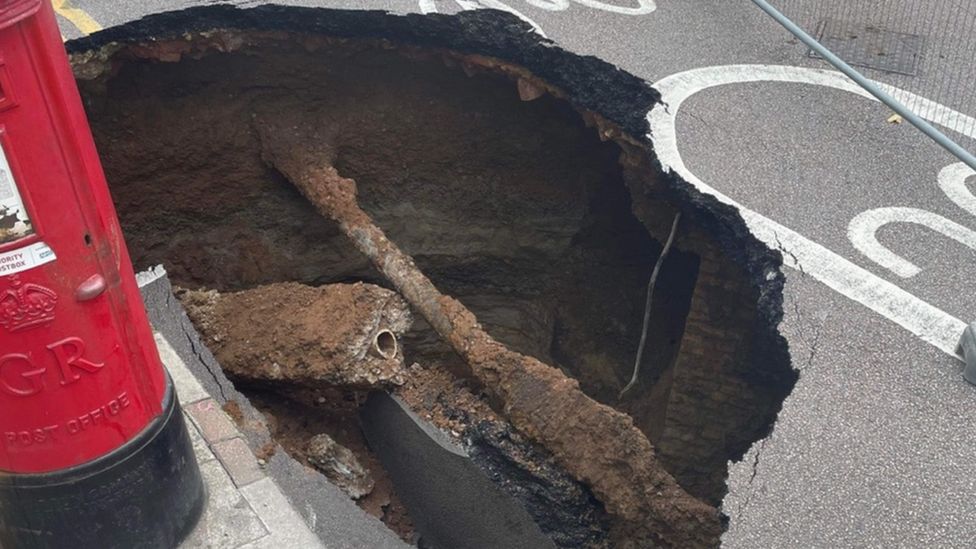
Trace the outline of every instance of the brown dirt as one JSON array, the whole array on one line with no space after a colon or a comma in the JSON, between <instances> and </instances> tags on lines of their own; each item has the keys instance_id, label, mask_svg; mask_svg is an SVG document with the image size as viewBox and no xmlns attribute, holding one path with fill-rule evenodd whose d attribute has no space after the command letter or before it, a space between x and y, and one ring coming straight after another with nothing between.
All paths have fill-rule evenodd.
<instances>
[{"instance_id":1,"label":"brown dirt","mask_svg":"<svg viewBox=\"0 0 976 549\"><path fill-rule=\"evenodd\" d=\"M264 413L274 440L294 458L313 470L317 470L309 455L309 444L314 435L327 434L352 452L369 473L369 483L344 484L341 478L336 483L346 491L350 491L361 508L383 521L406 541L412 539L413 527L406 510L393 491L392 483L376 457L370 452L358 426L357 408L365 396L355 389L392 387L405 383L402 352L391 360L369 354L374 335L383 328L400 337L413 321L404 301L395 293L370 284L332 284L316 288L294 283L278 283L234 293L180 290L177 295L223 368L240 383L275 382L277 395L258 390L250 395L253 403ZM231 400L223 408L238 424L243 419L239 405ZM261 457L267 459L275 451L272 444Z\"/></svg>"},{"instance_id":2,"label":"brown dirt","mask_svg":"<svg viewBox=\"0 0 976 549\"><path fill-rule=\"evenodd\" d=\"M308 461L307 444L310 437L320 433L327 434L354 453L361 464L365 466L374 480L374 486L369 494L355 501L363 510L380 519L403 539L410 542L414 531L408 512L396 495L391 481L378 459L369 449L359 426L358 409L365 398L365 394L337 389L301 389L289 392L289 397L283 397L281 392L270 392L265 389L248 387L249 399L268 419L268 426L274 440L284 448L292 458L303 464L310 470L317 470Z\"/></svg>"},{"instance_id":3,"label":"brown dirt","mask_svg":"<svg viewBox=\"0 0 976 549\"><path fill-rule=\"evenodd\" d=\"M441 368L433 367L423 367L415 363L410 368L406 383L394 391L412 410L448 435L457 443L463 443L461 436L470 426L480 421L504 422L484 399L480 398L470 390L469 384Z\"/></svg>"},{"instance_id":4,"label":"brown dirt","mask_svg":"<svg viewBox=\"0 0 976 549\"><path fill-rule=\"evenodd\" d=\"M473 309L492 334L519 351L551 363L554 356L595 394L613 396L626 381L639 333L643 288L659 247L630 212L630 199L622 183L618 147L601 141L566 105L548 96L522 103L514 85L487 75L471 77L433 62L406 62L398 53L347 46L320 49L313 55L281 45L258 52L215 55L176 64L126 63L109 82L87 83L93 126L136 265L166 264L170 277L187 287L233 291L285 280L314 284L355 280L385 283L331 222L322 219L261 160L255 117L286 115L319 119L323 136L336 134L335 167L358 184L363 207L445 292L457 297ZM678 347L661 329L684 315L666 308L662 301L655 313L650 363L667 365ZM408 348L419 358L459 363L451 351L420 323L408 336ZM694 278L678 271L670 279L687 286Z\"/></svg>"},{"instance_id":5,"label":"brown dirt","mask_svg":"<svg viewBox=\"0 0 976 549\"><path fill-rule=\"evenodd\" d=\"M289 280L314 285L359 280L385 284L333 223L324 219L261 159L260 130L271 119L313 120L335 173L355 180L363 208L439 287L472 310L490 334L521 355L497 349L489 339L459 337L480 377L499 389L494 402L524 430L574 466L573 473L592 485L611 512L633 523L649 508L661 519L644 525L670 539L711 546L718 538L716 509L687 499L654 466L629 463L634 456L653 456L653 450L627 417L587 399L552 364L573 375L592 398L609 403L628 378L639 335L643 288L660 247L632 214L615 143L606 143L566 104L546 95L524 103L514 82L479 72L444 68L437 57L407 60L396 51L322 41L312 53L286 40L251 51L186 58L178 64L131 61L115 63L112 75L86 84L86 100L134 260L140 267L163 262L176 282L191 288L209 287L225 293ZM678 251L669 260L658 288L666 297L655 302L641 390L618 407L651 416L664 411L646 399L676 355L697 271L696 256ZM404 340L407 358L461 372L459 359L422 321ZM300 415L274 411L270 396L264 409L296 428L290 453L317 428ZM597 445L569 444L573 434L600 437ZM623 529L620 536L645 546L649 540ZM676 537L666 523L678 523L688 538ZM441 306L465 322L454 301ZM500 369L485 358L497 352L504 358ZM597 433L589 418L612 427ZM236 313L247 319L254 310L242 306ZM343 429L356 429L356 421L347 417ZM643 424L660 424L660 417L644 418ZM277 432L287 440L291 426ZM579 411L584 402L594 417ZM553 397L561 404L544 406Z\"/></svg>"},{"instance_id":6,"label":"brown dirt","mask_svg":"<svg viewBox=\"0 0 976 549\"><path fill-rule=\"evenodd\" d=\"M687 494L656 461L652 444L634 425L631 418L609 407L592 401L580 390L577 382L537 360L506 349L483 332L472 314L454 299L443 296L439 305L454 329L450 337L455 348L466 349L465 356L475 373L503 404L505 416L521 431L544 446L577 478L587 484L609 512L622 520L615 525L617 540L624 546L664 545L668 547L715 547L723 530L717 510Z\"/></svg>"},{"instance_id":7,"label":"brown dirt","mask_svg":"<svg viewBox=\"0 0 976 549\"><path fill-rule=\"evenodd\" d=\"M365 389L391 387L403 383L404 367L402 353L397 350L394 356L388 358L373 351L377 334L385 330L399 337L409 328L412 318L406 303L394 292L369 284L333 284L315 288L296 283L278 283L239 292L221 294L216 291L180 291L179 296L189 315L222 366L232 376L245 379Z\"/></svg>"},{"instance_id":8,"label":"brown dirt","mask_svg":"<svg viewBox=\"0 0 976 549\"><path fill-rule=\"evenodd\" d=\"M239 404L239 403L233 400L228 400L222 408L228 415L237 425L241 425L244 420L244 416Z\"/></svg>"},{"instance_id":9,"label":"brown dirt","mask_svg":"<svg viewBox=\"0 0 976 549\"><path fill-rule=\"evenodd\" d=\"M717 509L687 494L656 460L653 446L628 415L596 402L579 390L578 382L534 358L511 351L488 334L463 304L441 293L406 254L385 236L358 204L356 182L340 175L332 165L335 153L333 138L318 121L279 116L258 119L265 160L283 173L324 216L335 221L356 246L469 365L473 374L499 403L507 417L517 429L549 450L567 471L589 486L614 519L619 539L638 544L654 543L670 547L710 547L716 545L723 530Z\"/></svg>"}]
</instances>

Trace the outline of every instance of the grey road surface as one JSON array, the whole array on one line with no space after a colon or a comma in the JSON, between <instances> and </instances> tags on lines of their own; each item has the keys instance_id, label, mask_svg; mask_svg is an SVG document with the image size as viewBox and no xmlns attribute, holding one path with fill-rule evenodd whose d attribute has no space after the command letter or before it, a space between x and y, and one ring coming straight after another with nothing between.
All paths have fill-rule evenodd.
<instances>
[{"instance_id":1,"label":"grey road surface","mask_svg":"<svg viewBox=\"0 0 976 549\"><path fill-rule=\"evenodd\" d=\"M800 266L788 271L783 329L802 377L784 407L772 436L756 444L743 461L732 465L724 510L732 519L723 543L729 547L976 547L976 478L971 469L976 450L976 389L960 379L961 363L884 315L846 297ZM885 225L877 233L878 241L922 270L907 279L876 263L853 245L847 230L853 218L869 210L899 207L956 224L966 230L976 229L976 212L956 205L937 185L939 172L956 161L909 126L887 123L889 113L878 103L822 85L761 81L710 87L691 97L681 108L676 124L681 158L700 179L749 209L823 246L853 266L891 283L958 320L969 321L976 317L976 256L970 247L912 219ZM655 10L634 14L635 7L654 5L646 0L507 0L502 4L521 13L564 48L601 57L651 82L695 68L735 65L775 65L827 69L746 0L660 0ZM206 3L196 0L151 0L147 1L75 0L75 4L103 26L117 25L146 14ZM446 14L478 2L399 0L353 1L306 0L289 2L297 5L402 11L437 10ZM932 71L902 78L868 70L871 78L911 89L924 89ZM957 56L939 66L965 76L972 73L971 57ZM67 38L81 33L68 16L61 21ZM972 43L972 36L939 36L945 42ZM976 105L953 105L971 115L976 114ZM971 150L975 142L955 134Z\"/></svg>"}]
</instances>

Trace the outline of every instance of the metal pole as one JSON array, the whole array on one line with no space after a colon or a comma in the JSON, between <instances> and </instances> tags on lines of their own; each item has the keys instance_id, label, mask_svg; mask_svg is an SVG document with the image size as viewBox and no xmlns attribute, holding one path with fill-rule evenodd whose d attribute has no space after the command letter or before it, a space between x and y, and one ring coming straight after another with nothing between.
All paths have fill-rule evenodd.
<instances>
[{"instance_id":1,"label":"metal pole","mask_svg":"<svg viewBox=\"0 0 976 549\"><path fill-rule=\"evenodd\" d=\"M866 78L837 56L830 51L765 0L752 0L756 5L805 44L820 55L832 65L884 104L890 108L972 169L976 171L976 157L937 129L879 88L875 83Z\"/></svg>"}]
</instances>

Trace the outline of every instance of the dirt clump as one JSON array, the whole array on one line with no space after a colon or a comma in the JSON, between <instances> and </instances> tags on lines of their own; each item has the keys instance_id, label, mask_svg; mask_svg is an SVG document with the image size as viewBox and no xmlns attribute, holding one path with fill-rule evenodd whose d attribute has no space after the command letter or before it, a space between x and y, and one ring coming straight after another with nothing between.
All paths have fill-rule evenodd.
<instances>
[{"instance_id":1,"label":"dirt clump","mask_svg":"<svg viewBox=\"0 0 976 549\"><path fill-rule=\"evenodd\" d=\"M220 293L216 291L182 291L180 296L185 308L224 369L237 378L277 382L304 383L351 388L380 388L403 384L404 364L396 339L408 329L412 321L408 306L396 293L370 284L332 284L316 288L296 283L279 283L233 293Z\"/></svg>"},{"instance_id":2,"label":"dirt clump","mask_svg":"<svg viewBox=\"0 0 976 549\"><path fill-rule=\"evenodd\" d=\"M364 390L395 387L405 382L404 356L397 340L412 325L411 313L400 295L375 285L363 283L327 285L316 287L295 283L275 283L237 292L180 289L177 294L188 314L225 371L249 394L253 403L264 414L273 437L293 458L326 476L365 511L379 518L406 541L413 535L412 521L394 492L393 485L379 461L369 450L358 425L357 409L365 399Z\"/></svg>"},{"instance_id":3,"label":"dirt clump","mask_svg":"<svg viewBox=\"0 0 976 549\"><path fill-rule=\"evenodd\" d=\"M488 402L472 384L469 380L461 379L439 367L423 367L415 362L409 368L409 375L405 384L395 389L393 393L409 406L413 411L449 436L455 443L464 444L462 435L471 425L481 422L501 422L506 421L493 410Z\"/></svg>"},{"instance_id":4,"label":"dirt clump","mask_svg":"<svg viewBox=\"0 0 976 549\"><path fill-rule=\"evenodd\" d=\"M612 547L609 532L609 518L605 510L586 485L576 480L563 469L546 449L523 436L505 419L492 409L487 398L472 381L458 378L441 367L423 367L413 364L405 384L392 392L416 414L438 428L450 439L464 449L468 456L488 477L522 505L543 531L558 547L567 549Z\"/></svg>"},{"instance_id":5,"label":"dirt clump","mask_svg":"<svg viewBox=\"0 0 976 549\"><path fill-rule=\"evenodd\" d=\"M353 499L359 499L372 492L375 484L369 472L359 461L352 451L338 443L327 434L321 433L310 438L306 447L307 460L323 473Z\"/></svg>"},{"instance_id":6,"label":"dirt clump","mask_svg":"<svg viewBox=\"0 0 976 549\"><path fill-rule=\"evenodd\" d=\"M361 430L358 410L366 398L366 393L336 388L324 388L276 384L270 388L265 384L244 384L240 386L246 391L253 405L264 415L273 438L292 458L306 466L310 472L322 470L312 463L314 453L309 452L309 438L325 433L337 444L349 450L373 484L370 490L354 500L364 511L380 519L404 540L411 541L414 534L413 523L405 506L396 494L391 480L377 457L369 448Z\"/></svg>"},{"instance_id":7,"label":"dirt clump","mask_svg":"<svg viewBox=\"0 0 976 549\"><path fill-rule=\"evenodd\" d=\"M222 406L223 411L239 426L243 424L244 420L244 415L239 403L233 400L230 400Z\"/></svg>"}]
</instances>

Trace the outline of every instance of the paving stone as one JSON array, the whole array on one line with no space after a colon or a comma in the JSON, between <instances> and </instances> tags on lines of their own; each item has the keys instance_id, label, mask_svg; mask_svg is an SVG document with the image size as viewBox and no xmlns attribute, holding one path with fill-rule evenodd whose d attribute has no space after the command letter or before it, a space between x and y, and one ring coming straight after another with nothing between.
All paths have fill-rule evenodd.
<instances>
[{"instance_id":1,"label":"paving stone","mask_svg":"<svg viewBox=\"0 0 976 549\"><path fill-rule=\"evenodd\" d=\"M199 463L201 464L216 459L203 437L194 423L193 423L188 414L184 412L185 418L185 422L192 444L193 449Z\"/></svg>"},{"instance_id":2,"label":"paving stone","mask_svg":"<svg viewBox=\"0 0 976 549\"><path fill-rule=\"evenodd\" d=\"M274 482L268 477L241 489L240 491L258 514L271 533L269 537L250 543L244 547L249 549L266 548L270 549L295 548L309 549L325 547L313 533Z\"/></svg>"},{"instance_id":3,"label":"paving stone","mask_svg":"<svg viewBox=\"0 0 976 549\"><path fill-rule=\"evenodd\" d=\"M229 417L211 397L184 407L198 427L206 441L212 445L220 441L229 439L239 436L238 430Z\"/></svg>"},{"instance_id":4,"label":"paving stone","mask_svg":"<svg viewBox=\"0 0 976 549\"><path fill-rule=\"evenodd\" d=\"M201 464L201 473L208 489L208 500L203 516L194 530L180 547L187 549L205 548L210 549L233 549L268 536L269 532L256 512L237 489L217 459Z\"/></svg>"},{"instance_id":5,"label":"paving stone","mask_svg":"<svg viewBox=\"0 0 976 549\"><path fill-rule=\"evenodd\" d=\"M265 477L265 473L259 466L255 457L246 443L242 438L238 437L213 444L213 449L215 454L238 487L246 486Z\"/></svg>"}]
</instances>

